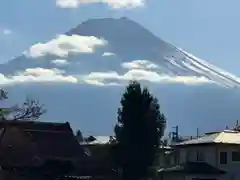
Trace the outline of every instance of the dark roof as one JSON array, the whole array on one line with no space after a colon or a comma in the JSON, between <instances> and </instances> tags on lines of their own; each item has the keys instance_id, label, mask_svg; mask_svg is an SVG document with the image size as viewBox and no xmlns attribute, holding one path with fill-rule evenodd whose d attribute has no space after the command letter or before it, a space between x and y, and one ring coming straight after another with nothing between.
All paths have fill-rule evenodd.
<instances>
[{"instance_id":1,"label":"dark roof","mask_svg":"<svg viewBox=\"0 0 240 180\"><path fill-rule=\"evenodd\" d=\"M186 163L173 166L164 168L158 170L158 173L180 173L197 174L221 174L226 173L226 172L211 165L205 162L186 162Z\"/></svg>"},{"instance_id":2,"label":"dark roof","mask_svg":"<svg viewBox=\"0 0 240 180\"><path fill-rule=\"evenodd\" d=\"M1 141L4 136L4 132L8 132L3 130L3 134L0 137L0 163L4 163L9 165L13 164L24 165L28 165L32 163L36 165L44 162L49 159L56 159L78 161L83 159L87 156L84 151L80 146L75 137L69 123L68 122L64 123L38 122L40 121L0 121L0 129L7 129L10 127L16 127L20 129L30 141L29 147L24 146L20 143L14 143L14 147L10 148L8 147L8 143ZM14 136L15 139L14 142L18 142L17 136Z\"/></svg>"},{"instance_id":3,"label":"dark roof","mask_svg":"<svg viewBox=\"0 0 240 180\"><path fill-rule=\"evenodd\" d=\"M12 120L14 121L0 121L0 127L5 127L6 124L12 126L16 126L26 130L30 130L47 131L53 131L68 132L72 132L72 130L69 123L68 122L62 123L49 122L33 121L19 121L21 120L16 121Z\"/></svg>"},{"instance_id":4,"label":"dark roof","mask_svg":"<svg viewBox=\"0 0 240 180\"><path fill-rule=\"evenodd\" d=\"M46 157L53 158L67 158L65 159L77 158L81 157L80 151L84 152L83 151L72 134L72 133L67 132L39 131L25 130L33 141L35 142L41 154L42 155Z\"/></svg>"},{"instance_id":5,"label":"dark roof","mask_svg":"<svg viewBox=\"0 0 240 180\"><path fill-rule=\"evenodd\" d=\"M198 138L185 141L176 144L173 146L182 147L190 146L209 145L218 144L225 145L223 144L232 145L240 145L240 138L239 140L240 133L239 131L231 130L225 130L221 132L215 132L205 133L205 135L201 137Z\"/></svg>"}]
</instances>

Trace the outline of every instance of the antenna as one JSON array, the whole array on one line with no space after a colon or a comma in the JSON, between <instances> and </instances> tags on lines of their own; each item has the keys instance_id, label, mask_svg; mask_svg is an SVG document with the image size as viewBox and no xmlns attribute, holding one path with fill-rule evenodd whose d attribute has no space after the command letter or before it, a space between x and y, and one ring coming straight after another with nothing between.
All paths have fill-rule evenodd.
<instances>
[{"instance_id":1,"label":"antenna","mask_svg":"<svg viewBox=\"0 0 240 180\"><path fill-rule=\"evenodd\" d=\"M236 121L236 125L234 129L234 130L239 131L240 129L238 120Z\"/></svg>"},{"instance_id":2,"label":"antenna","mask_svg":"<svg viewBox=\"0 0 240 180\"><path fill-rule=\"evenodd\" d=\"M197 138L199 138L199 128L197 128Z\"/></svg>"}]
</instances>

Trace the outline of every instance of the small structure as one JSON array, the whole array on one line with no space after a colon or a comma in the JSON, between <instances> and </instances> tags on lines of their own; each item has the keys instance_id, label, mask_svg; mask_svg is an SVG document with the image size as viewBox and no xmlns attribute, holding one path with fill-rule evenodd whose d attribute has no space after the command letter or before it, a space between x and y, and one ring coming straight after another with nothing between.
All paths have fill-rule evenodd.
<instances>
[{"instance_id":1,"label":"small structure","mask_svg":"<svg viewBox=\"0 0 240 180\"><path fill-rule=\"evenodd\" d=\"M0 160L1 172L0 174L3 179L18 179L25 178L36 179L40 178L49 179L53 179L57 178L64 179L69 179L66 177L79 177L92 176L96 174L100 171L97 167L96 162L86 154L77 141L68 122L64 123L56 123L32 121L0 121Z\"/></svg>"},{"instance_id":2,"label":"small structure","mask_svg":"<svg viewBox=\"0 0 240 180\"><path fill-rule=\"evenodd\" d=\"M113 163L112 151L115 144L116 140L113 136L90 136L81 138L82 140L83 141L79 141L80 146L89 157L93 163L91 163L95 165L90 168L92 173L94 172L94 179L117 179L118 177L118 173Z\"/></svg>"},{"instance_id":3,"label":"small structure","mask_svg":"<svg viewBox=\"0 0 240 180\"><path fill-rule=\"evenodd\" d=\"M105 169L110 169L108 170L114 169L112 153L113 153L113 147L115 144L114 142L115 138L111 136L90 136L86 138L83 138L86 140L82 142L80 142L81 147L84 149L85 153L89 155L89 156L97 161L101 163L102 169L105 165Z\"/></svg>"},{"instance_id":4,"label":"small structure","mask_svg":"<svg viewBox=\"0 0 240 180\"><path fill-rule=\"evenodd\" d=\"M240 175L240 132L232 130L225 130L221 132L213 132L207 133L202 137L199 138L181 142L173 146L175 157L176 159L174 163L166 167L159 168L158 173L161 180L169 180L173 179L180 180L235 180L239 179Z\"/></svg>"}]
</instances>

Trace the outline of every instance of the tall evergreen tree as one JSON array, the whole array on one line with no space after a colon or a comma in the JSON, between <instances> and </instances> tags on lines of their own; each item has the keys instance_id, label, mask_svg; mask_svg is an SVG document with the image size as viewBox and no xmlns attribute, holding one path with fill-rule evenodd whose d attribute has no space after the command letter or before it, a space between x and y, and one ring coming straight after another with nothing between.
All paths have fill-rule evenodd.
<instances>
[{"instance_id":1,"label":"tall evergreen tree","mask_svg":"<svg viewBox=\"0 0 240 180\"><path fill-rule=\"evenodd\" d=\"M151 94L147 88L142 88L138 82L134 81L127 86L125 91L122 96L120 109L119 107L118 112L118 118L117 123L115 127L115 133L118 143L116 147L114 148L115 152L115 160L119 169L121 169L121 175L124 180L137 180L147 177L149 168L153 163L155 158L156 152L159 147L161 138L163 136L166 124L166 119L164 115L160 112L160 107L157 98L151 95Z\"/></svg>"}]
</instances>

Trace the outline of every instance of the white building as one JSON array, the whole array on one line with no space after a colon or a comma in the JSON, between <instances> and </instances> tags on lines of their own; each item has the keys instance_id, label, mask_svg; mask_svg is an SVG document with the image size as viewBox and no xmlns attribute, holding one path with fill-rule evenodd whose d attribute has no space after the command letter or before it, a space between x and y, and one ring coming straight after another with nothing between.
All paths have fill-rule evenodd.
<instances>
[{"instance_id":1,"label":"white building","mask_svg":"<svg viewBox=\"0 0 240 180\"><path fill-rule=\"evenodd\" d=\"M175 163L170 166L159 169L158 173L159 173L160 180L236 180L240 179L240 132L238 131L226 130L222 132L218 132L206 133L206 135L200 138L195 139L182 142L178 144L174 145L175 152Z\"/></svg>"}]
</instances>

